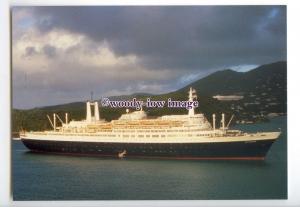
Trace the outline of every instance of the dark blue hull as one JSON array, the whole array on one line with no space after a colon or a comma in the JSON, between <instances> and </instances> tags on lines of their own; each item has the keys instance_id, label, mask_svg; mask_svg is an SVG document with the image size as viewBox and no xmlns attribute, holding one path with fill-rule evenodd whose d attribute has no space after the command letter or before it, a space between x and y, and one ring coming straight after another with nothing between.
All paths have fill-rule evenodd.
<instances>
[{"instance_id":1,"label":"dark blue hull","mask_svg":"<svg viewBox=\"0 0 300 207\"><path fill-rule=\"evenodd\" d=\"M109 156L116 157L120 156L120 153L125 152L125 157L151 157L183 159L264 159L274 140L266 140L246 142L225 142L219 143L215 142L209 143L111 143L89 142L49 141L44 140L22 139L25 146L29 149L33 151L64 154L71 154L99 156Z\"/></svg>"}]
</instances>

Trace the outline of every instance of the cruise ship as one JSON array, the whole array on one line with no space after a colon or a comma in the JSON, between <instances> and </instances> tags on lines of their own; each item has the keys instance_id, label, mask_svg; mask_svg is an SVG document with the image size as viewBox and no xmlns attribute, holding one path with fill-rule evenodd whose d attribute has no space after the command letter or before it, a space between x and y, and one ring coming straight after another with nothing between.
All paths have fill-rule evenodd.
<instances>
[{"instance_id":1,"label":"cruise ship","mask_svg":"<svg viewBox=\"0 0 300 207\"><path fill-rule=\"evenodd\" d=\"M70 120L66 112L64 121L56 114L48 118L54 130L42 131L21 132L20 137L25 146L32 151L62 154L102 156L107 156L119 158L129 157L146 158L185 159L248 160L263 160L273 143L277 140L281 132L264 132L248 133L238 130L229 129L229 125L232 119L226 123L224 114L220 115L221 122L220 127L216 128L216 115L212 114L212 123L210 123L202 113L196 114L194 107L189 108L186 115L167 115L156 118L147 118L147 114L143 109L132 112L127 111L119 119L108 122L100 118L98 101L87 101L86 106L86 119L80 121ZM188 100L193 101L197 99L196 91L190 87L188 94Z\"/></svg>"}]
</instances>

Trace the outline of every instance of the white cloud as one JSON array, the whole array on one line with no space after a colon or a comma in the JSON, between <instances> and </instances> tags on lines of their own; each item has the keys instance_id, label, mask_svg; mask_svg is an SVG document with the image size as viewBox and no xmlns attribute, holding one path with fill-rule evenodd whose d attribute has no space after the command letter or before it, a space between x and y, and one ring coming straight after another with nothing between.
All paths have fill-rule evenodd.
<instances>
[{"instance_id":1,"label":"white cloud","mask_svg":"<svg viewBox=\"0 0 300 207\"><path fill-rule=\"evenodd\" d=\"M136 79L166 79L171 75L169 70L163 68L160 72L161 76L157 76L157 71L149 70L141 65L139 63L139 58L133 54L121 56L117 56L112 50L106 42L95 42L82 35L72 33L62 30L53 30L45 34L42 34L38 31L34 29L29 29L21 38L13 42L13 67L28 73L37 73L53 71L65 71L77 73L83 71L100 74L109 78ZM55 49L55 58L48 56L43 49L47 46L50 46ZM35 51L28 54L28 49L32 49Z\"/></svg>"},{"instance_id":2,"label":"white cloud","mask_svg":"<svg viewBox=\"0 0 300 207\"><path fill-rule=\"evenodd\" d=\"M28 106L43 105L48 105L53 102L67 99L62 96L73 97L77 95L80 90L83 94L91 90L97 90L94 94L105 95L115 95L128 94L137 92L158 93L165 92L168 84L162 82L172 79L177 79L180 74L169 69L153 70L147 68L141 64L138 56L131 54L120 56L116 55L107 42L96 42L81 34L73 33L68 31L55 29L43 34L32 26L16 39L14 39L12 47L13 61L13 66L14 102ZM45 97L45 94L49 94L49 99L41 100L41 97ZM35 96L37 100L33 101ZM40 103L45 101L45 104Z\"/></svg>"},{"instance_id":3,"label":"white cloud","mask_svg":"<svg viewBox=\"0 0 300 207\"><path fill-rule=\"evenodd\" d=\"M236 71L239 72L246 72L251 70L257 67L258 67L258 65L252 64L245 64L247 65L242 65L232 66L230 67L231 69Z\"/></svg>"}]
</instances>

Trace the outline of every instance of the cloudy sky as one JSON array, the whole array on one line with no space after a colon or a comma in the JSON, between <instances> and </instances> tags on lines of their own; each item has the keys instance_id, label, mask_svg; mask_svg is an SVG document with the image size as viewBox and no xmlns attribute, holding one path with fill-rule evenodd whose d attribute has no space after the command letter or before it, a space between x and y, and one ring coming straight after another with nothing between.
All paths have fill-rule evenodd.
<instances>
[{"instance_id":1,"label":"cloudy sky","mask_svg":"<svg viewBox=\"0 0 300 207\"><path fill-rule=\"evenodd\" d=\"M246 71L259 65L282 60L286 60L286 8L282 6L207 6L127 7L122 6L112 7L107 6L89 7L45 7L12 7L12 56L13 108L26 108L87 100L92 90L96 98L140 92L155 93L163 93L178 89L190 83L215 71L230 68L239 71Z\"/></svg>"}]
</instances>

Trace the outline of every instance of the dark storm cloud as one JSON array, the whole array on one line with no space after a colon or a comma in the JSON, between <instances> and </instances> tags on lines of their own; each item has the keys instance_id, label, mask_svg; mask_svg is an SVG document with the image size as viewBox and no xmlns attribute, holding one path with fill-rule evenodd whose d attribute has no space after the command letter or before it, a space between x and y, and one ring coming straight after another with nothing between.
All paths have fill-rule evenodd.
<instances>
[{"instance_id":1,"label":"dark storm cloud","mask_svg":"<svg viewBox=\"0 0 300 207\"><path fill-rule=\"evenodd\" d=\"M12 16L13 53L13 107L27 108L82 100L89 97L90 91L94 91L95 97L146 92L157 94L176 90L188 84L217 70L228 68L239 68L243 70L250 67L286 59L286 6L155 6L148 7L134 6L52 7L18 7L13 9Z\"/></svg>"},{"instance_id":2,"label":"dark storm cloud","mask_svg":"<svg viewBox=\"0 0 300 207\"><path fill-rule=\"evenodd\" d=\"M44 54L48 56L50 58L52 58L56 56L56 47L52 46L48 44L46 44L43 48L43 50Z\"/></svg>"},{"instance_id":3,"label":"dark storm cloud","mask_svg":"<svg viewBox=\"0 0 300 207\"><path fill-rule=\"evenodd\" d=\"M122 7L35 7L34 12L38 20L37 24L39 29L45 33L57 27L86 35L96 41L107 41L117 55L134 54L139 56L146 67L154 69L166 68L203 70L241 64L261 64L286 59L286 8L282 6L189 6L181 7L177 6L155 7Z\"/></svg>"},{"instance_id":4,"label":"dark storm cloud","mask_svg":"<svg viewBox=\"0 0 300 207\"><path fill-rule=\"evenodd\" d=\"M35 47L31 46L30 47L26 47L25 51L25 55L26 57L31 56L37 54Z\"/></svg>"}]
</instances>

